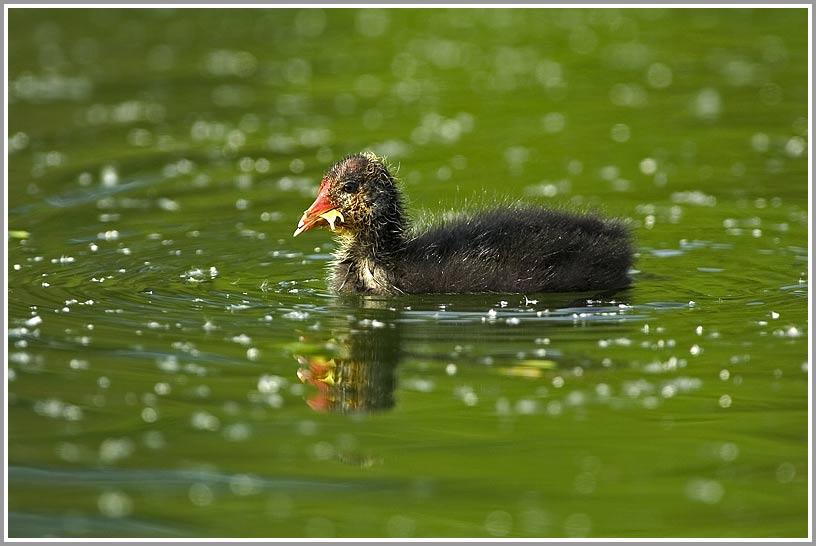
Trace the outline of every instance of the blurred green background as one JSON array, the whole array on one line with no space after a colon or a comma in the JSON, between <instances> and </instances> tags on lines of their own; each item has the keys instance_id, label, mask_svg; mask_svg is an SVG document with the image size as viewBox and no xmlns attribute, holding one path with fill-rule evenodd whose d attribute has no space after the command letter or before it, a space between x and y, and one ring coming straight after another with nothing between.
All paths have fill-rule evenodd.
<instances>
[{"instance_id":1,"label":"blurred green background","mask_svg":"<svg viewBox=\"0 0 816 546\"><path fill-rule=\"evenodd\" d=\"M8 10L8 534L13 537L805 537L808 532L808 162L807 9L28 9ZM322 172L343 155L367 149L389 156L417 218L470 204L517 199L546 206L596 209L628 219L637 239L638 257L633 288L615 295L555 294L336 298L323 280L333 243L323 230L290 238L301 212L312 202Z\"/></svg>"}]
</instances>

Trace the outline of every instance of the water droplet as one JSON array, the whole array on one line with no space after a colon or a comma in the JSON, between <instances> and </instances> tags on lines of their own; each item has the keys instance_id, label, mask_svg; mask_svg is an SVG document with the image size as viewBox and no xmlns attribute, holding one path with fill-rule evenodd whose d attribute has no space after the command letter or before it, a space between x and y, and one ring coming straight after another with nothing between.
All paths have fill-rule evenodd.
<instances>
[{"instance_id":1,"label":"water droplet","mask_svg":"<svg viewBox=\"0 0 816 546\"><path fill-rule=\"evenodd\" d=\"M101 169L100 179L104 187L112 187L117 185L119 180L119 176L117 171L115 167L111 165L106 165Z\"/></svg>"},{"instance_id":2,"label":"water droplet","mask_svg":"<svg viewBox=\"0 0 816 546\"><path fill-rule=\"evenodd\" d=\"M363 9L358 11L355 21L355 27L358 33L369 38L375 38L384 35L388 29L390 16L386 10L376 8Z\"/></svg>"},{"instance_id":3,"label":"water droplet","mask_svg":"<svg viewBox=\"0 0 816 546\"><path fill-rule=\"evenodd\" d=\"M386 523L386 531L390 537L399 538L408 538L414 535L416 525L413 519L407 516L399 514L389 518Z\"/></svg>"},{"instance_id":4,"label":"water droplet","mask_svg":"<svg viewBox=\"0 0 816 546\"><path fill-rule=\"evenodd\" d=\"M777 467L776 472L776 478L779 483L790 483L795 478L796 474L796 470L793 464L788 462L784 462Z\"/></svg>"},{"instance_id":5,"label":"water droplet","mask_svg":"<svg viewBox=\"0 0 816 546\"><path fill-rule=\"evenodd\" d=\"M722 460L726 462L730 462L735 461L739 454L739 449L737 445L731 442L727 442L722 444L719 449L719 455Z\"/></svg>"},{"instance_id":6,"label":"water droplet","mask_svg":"<svg viewBox=\"0 0 816 546\"><path fill-rule=\"evenodd\" d=\"M557 133L563 130L566 122L565 117L561 112L549 112L542 119L542 123L544 130L548 133Z\"/></svg>"},{"instance_id":7,"label":"water droplet","mask_svg":"<svg viewBox=\"0 0 816 546\"><path fill-rule=\"evenodd\" d=\"M715 89L711 88L704 88L696 94L692 102L692 113L699 119L706 121L716 121L720 116L722 109L722 99L719 92Z\"/></svg>"},{"instance_id":8,"label":"water droplet","mask_svg":"<svg viewBox=\"0 0 816 546\"><path fill-rule=\"evenodd\" d=\"M703 479L695 479L688 482L686 489L686 494L690 499L713 505L719 503L724 494L724 490L721 484L715 480Z\"/></svg>"},{"instance_id":9,"label":"water droplet","mask_svg":"<svg viewBox=\"0 0 816 546\"><path fill-rule=\"evenodd\" d=\"M122 492L117 491L103 492L98 498L97 503L100 513L109 518L120 518L125 517L131 514L133 510L133 503L129 496Z\"/></svg>"},{"instance_id":10,"label":"water droplet","mask_svg":"<svg viewBox=\"0 0 816 546\"><path fill-rule=\"evenodd\" d=\"M207 485L203 483L193 483L188 490L188 497L193 504L200 507L209 506L214 501L214 495L211 488Z\"/></svg>"},{"instance_id":11,"label":"water droplet","mask_svg":"<svg viewBox=\"0 0 816 546\"><path fill-rule=\"evenodd\" d=\"M621 123L618 123L611 128L610 132L610 136L613 141L621 143L627 142L630 138L631 134L630 128L626 125Z\"/></svg>"},{"instance_id":12,"label":"water droplet","mask_svg":"<svg viewBox=\"0 0 816 546\"><path fill-rule=\"evenodd\" d=\"M652 88L659 89L664 89L670 86L673 78L672 70L666 65L662 63L652 63L647 70L647 81Z\"/></svg>"},{"instance_id":13,"label":"water droplet","mask_svg":"<svg viewBox=\"0 0 816 546\"><path fill-rule=\"evenodd\" d=\"M565 518L564 525L564 529L567 536L573 538L581 538L590 536L592 528L592 521L589 515L582 513L573 513Z\"/></svg>"},{"instance_id":14,"label":"water droplet","mask_svg":"<svg viewBox=\"0 0 816 546\"><path fill-rule=\"evenodd\" d=\"M508 512L497 510L490 513L486 516L484 526L486 531L492 536L497 536L501 537L506 536L511 532L513 525L513 521L512 517Z\"/></svg>"},{"instance_id":15,"label":"water droplet","mask_svg":"<svg viewBox=\"0 0 816 546\"><path fill-rule=\"evenodd\" d=\"M639 164L639 168L641 172L645 175L653 175L657 170L657 163L655 159L651 158L644 158Z\"/></svg>"}]
</instances>

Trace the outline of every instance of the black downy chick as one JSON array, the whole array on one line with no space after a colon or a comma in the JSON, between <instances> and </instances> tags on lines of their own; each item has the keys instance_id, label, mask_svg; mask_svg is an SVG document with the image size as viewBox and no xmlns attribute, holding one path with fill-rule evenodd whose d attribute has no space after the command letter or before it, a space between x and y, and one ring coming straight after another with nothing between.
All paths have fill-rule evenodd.
<instances>
[{"instance_id":1,"label":"black downy chick","mask_svg":"<svg viewBox=\"0 0 816 546\"><path fill-rule=\"evenodd\" d=\"M320 225L327 225L340 237L330 278L331 287L337 292L387 295L426 293L538 293L621 289L631 284L628 272L633 260L629 231L620 221L533 206L519 205L487 209L470 216L459 215L425 231L414 230L405 214L400 191L384 160L369 152L345 157L330 168L322 180L316 201L304 212L294 236Z\"/></svg>"}]
</instances>

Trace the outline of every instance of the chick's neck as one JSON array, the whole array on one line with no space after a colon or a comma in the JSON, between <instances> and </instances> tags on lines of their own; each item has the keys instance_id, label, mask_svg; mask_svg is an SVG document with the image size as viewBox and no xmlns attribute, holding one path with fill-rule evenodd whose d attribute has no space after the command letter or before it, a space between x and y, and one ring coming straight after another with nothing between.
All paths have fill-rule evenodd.
<instances>
[{"instance_id":1,"label":"chick's neck","mask_svg":"<svg viewBox=\"0 0 816 546\"><path fill-rule=\"evenodd\" d=\"M408 222L403 213L401 204L397 203L386 210L372 216L371 220L357 229L343 231L340 235L340 245L336 254L338 259L342 262L364 262L387 266L393 264L398 258L404 246L408 229Z\"/></svg>"}]
</instances>

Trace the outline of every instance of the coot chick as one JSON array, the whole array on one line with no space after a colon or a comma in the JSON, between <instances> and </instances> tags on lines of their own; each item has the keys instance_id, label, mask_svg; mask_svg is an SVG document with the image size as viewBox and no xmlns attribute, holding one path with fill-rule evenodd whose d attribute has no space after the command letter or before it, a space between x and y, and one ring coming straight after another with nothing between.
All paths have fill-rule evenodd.
<instances>
[{"instance_id":1,"label":"coot chick","mask_svg":"<svg viewBox=\"0 0 816 546\"><path fill-rule=\"evenodd\" d=\"M516 205L487 209L472 215L460 215L424 231L413 229L405 214L401 194L384 160L369 152L347 156L329 169L322 180L316 200L303 214L294 236L320 225L328 225L339 237L340 243L330 276L330 284L336 292L388 295L418 293L537 293L620 289L630 284L628 271L632 263L632 249L628 229L619 221L532 206Z\"/></svg>"}]
</instances>

